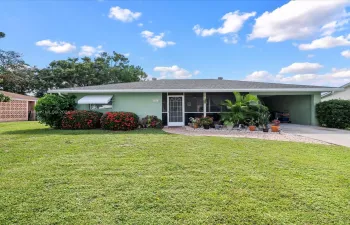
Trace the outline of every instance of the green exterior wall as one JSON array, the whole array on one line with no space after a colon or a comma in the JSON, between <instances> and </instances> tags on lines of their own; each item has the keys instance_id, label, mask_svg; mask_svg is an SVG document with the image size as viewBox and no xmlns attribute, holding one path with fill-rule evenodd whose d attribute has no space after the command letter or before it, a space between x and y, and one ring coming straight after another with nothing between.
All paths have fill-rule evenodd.
<instances>
[{"instance_id":1,"label":"green exterior wall","mask_svg":"<svg viewBox=\"0 0 350 225\"><path fill-rule=\"evenodd\" d=\"M158 118L162 118L162 93L119 93L115 94L114 93L113 108L114 111L124 111L133 112L137 114L141 119L147 115L154 115L158 117Z\"/></svg>"},{"instance_id":2,"label":"green exterior wall","mask_svg":"<svg viewBox=\"0 0 350 225\"><path fill-rule=\"evenodd\" d=\"M94 111L99 111L104 113L110 111L124 111L136 113L141 119L147 115L154 115L158 117L158 118L162 118L162 93L105 93L100 95L113 95L113 109L96 110ZM83 105L77 105L77 110L89 110L89 104L85 104ZM77 102L81 98L88 95L97 95L99 94L91 94L85 93L87 94L74 94L77 98Z\"/></svg>"}]
</instances>

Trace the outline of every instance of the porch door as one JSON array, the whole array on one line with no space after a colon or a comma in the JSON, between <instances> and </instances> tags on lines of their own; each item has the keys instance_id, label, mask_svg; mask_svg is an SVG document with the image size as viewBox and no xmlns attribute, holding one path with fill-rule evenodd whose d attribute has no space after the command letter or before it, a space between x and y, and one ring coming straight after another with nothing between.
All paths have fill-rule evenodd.
<instances>
[{"instance_id":1,"label":"porch door","mask_svg":"<svg viewBox=\"0 0 350 225\"><path fill-rule=\"evenodd\" d=\"M168 96L168 126L184 126L184 97L179 95L180 96Z\"/></svg>"}]
</instances>

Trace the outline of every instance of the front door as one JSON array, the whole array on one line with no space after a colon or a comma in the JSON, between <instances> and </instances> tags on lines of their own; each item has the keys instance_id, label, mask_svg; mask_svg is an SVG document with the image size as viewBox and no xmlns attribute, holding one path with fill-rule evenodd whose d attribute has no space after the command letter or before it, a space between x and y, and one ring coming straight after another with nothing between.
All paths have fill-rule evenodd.
<instances>
[{"instance_id":1,"label":"front door","mask_svg":"<svg viewBox=\"0 0 350 225\"><path fill-rule=\"evenodd\" d=\"M184 105L183 96L168 96L168 110L169 108L168 117L168 126L184 126Z\"/></svg>"}]
</instances>

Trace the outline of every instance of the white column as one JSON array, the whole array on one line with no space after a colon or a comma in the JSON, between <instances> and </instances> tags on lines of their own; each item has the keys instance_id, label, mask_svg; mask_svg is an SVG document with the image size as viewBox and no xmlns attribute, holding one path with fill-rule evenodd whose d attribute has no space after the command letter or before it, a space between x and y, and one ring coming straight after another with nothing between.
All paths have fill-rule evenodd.
<instances>
[{"instance_id":1,"label":"white column","mask_svg":"<svg viewBox=\"0 0 350 225\"><path fill-rule=\"evenodd\" d=\"M320 102L321 102L321 95L322 94L319 93L311 95L311 125L318 125L318 121L316 117L316 104Z\"/></svg>"},{"instance_id":2,"label":"white column","mask_svg":"<svg viewBox=\"0 0 350 225\"><path fill-rule=\"evenodd\" d=\"M204 118L206 115L206 92L203 92L203 108Z\"/></svg>"}]
</instances>

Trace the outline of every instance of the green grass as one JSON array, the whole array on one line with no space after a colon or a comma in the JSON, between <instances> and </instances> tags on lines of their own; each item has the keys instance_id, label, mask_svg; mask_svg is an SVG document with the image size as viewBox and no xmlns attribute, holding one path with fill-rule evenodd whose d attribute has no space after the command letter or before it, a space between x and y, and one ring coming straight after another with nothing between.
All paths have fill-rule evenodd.
<instances>
[{"instance_id":1,"label":"green grass","mask_svg":"<svg viewBox=\"0 0 350 225\"><path fill-rule=\"evenodd\" d=\"M116 132L96 130L90 131L69 131L53 130L35 122L20 122L16 123L0 123L0 224L204 224L350 224L350 149L343 147L247 139L210 137L192 137L167 134L158 130L148 130L128 132Z\"/></svg>"}]
</instances>

